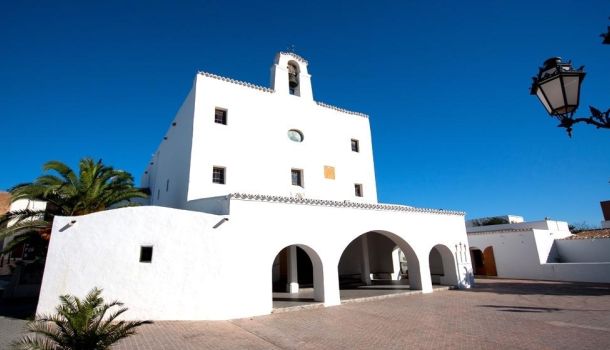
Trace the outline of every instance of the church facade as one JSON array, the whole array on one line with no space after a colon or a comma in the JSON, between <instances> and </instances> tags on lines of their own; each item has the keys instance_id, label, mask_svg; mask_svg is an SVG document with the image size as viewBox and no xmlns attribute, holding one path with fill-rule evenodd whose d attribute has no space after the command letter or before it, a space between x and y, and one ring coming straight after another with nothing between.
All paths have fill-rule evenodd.
<instances>
[{"instance_id":1,"label":"church facade","mask_svg":"<svg viewBox=\"0 0 610 350\"><path fill-rule=\"evenodd\" d=\"M467 287L472 283L472 270L463 212L378 203L377 197L370 126L368 116L315 101L307 61L293 53L278 53L271 68L271 86L267 88L203 72L197 74L193 86L142 176L142 186L151 189L150 203L143 206L117 209L76 217L55 218L38 308L39 313L51 312L60 294L82 295L94 287L102 287L107 298L122 300L130 309L128 317L136 319L171 320L219 320L267 314L273 311L274 292L293 294L311 290L312 301L328 306L341 304L341 290L346 286L402 283L424 293L433 292L433 284Z\"/></svg>"}]
</instances>

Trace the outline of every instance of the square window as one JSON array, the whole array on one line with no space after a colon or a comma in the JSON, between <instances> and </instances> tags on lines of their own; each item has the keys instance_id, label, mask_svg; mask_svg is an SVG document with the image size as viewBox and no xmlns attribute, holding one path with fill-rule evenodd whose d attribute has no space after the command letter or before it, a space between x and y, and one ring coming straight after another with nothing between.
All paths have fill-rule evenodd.
<instances>
[{"instance_id":1,"label":"square window","mask_svg":"<svg viewBox=\"0 0 610 350\"><path fill-rule=\"evenodd\" d=\"M358 197L363 197L363 193L362 186L361 184L356 184L354 185L355 189L355 196Z\"/></svg>"},{"instance_id":2,"label":"square window","mask_svg":"<svg viewBox=\"0 0 610 350\"><path fill-rule=\"evenodd\" d=\"M225 184L225 168L221 167L215 167L217 166L213 167L213 183L221 184Z\"/></svg>"},{"instance_id":3,"label":"square window","mask_svg":"<svg viewBox=\"0 0 610 350\"><path fill-rule=\"evenodd\" d=\"M303 184L303 171L298 169L292 169L291 171L292 185L297 186L304 187Z\"/></svg>"},{"instance_id":4,"label":"square window","mask_svg":"<svg viewBox=\"0 0 610 350\"><path fill-rule=\"evenodd\" d=\"M353 152L359 152L359 141L355 139L351 139L351 148Z\"/></svg>"},{"instance_id":5,"label":"square window","mask_svg":"<svg viewBox=\"0 0 610 350\"><path fill-rule=\"evenodd\" d=\"M152 261L153 247L151 246L141 246L140 253L140 262L143 263L151 263Z\"/></svg>"},{"instance_id":6,"label":"square window","mask_svg":"<svg viewBox=\"0 0 610 350\"><path fill-rule=\"evenodd\" d=\"M215 123L226 125L227 123L227 111L226 109L216 108L215 111Z\"/></svg>"}]
</instances>

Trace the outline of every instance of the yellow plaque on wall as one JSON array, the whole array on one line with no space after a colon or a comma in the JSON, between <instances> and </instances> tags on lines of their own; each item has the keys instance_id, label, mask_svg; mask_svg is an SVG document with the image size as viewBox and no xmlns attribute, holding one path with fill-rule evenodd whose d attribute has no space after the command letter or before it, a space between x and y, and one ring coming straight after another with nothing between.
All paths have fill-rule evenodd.
<instances>
[{"instance_id":1,"label":"yellow plaque on wall","mask_svg":"<svg viewBox=\"0 0 610 350\"><path fill-rule=\"evenodd\" d=\"M331 166L324 166L324 176L326 179L330 179L334 180L335 178L335 168Z\"/></svg>"}]
</instances>

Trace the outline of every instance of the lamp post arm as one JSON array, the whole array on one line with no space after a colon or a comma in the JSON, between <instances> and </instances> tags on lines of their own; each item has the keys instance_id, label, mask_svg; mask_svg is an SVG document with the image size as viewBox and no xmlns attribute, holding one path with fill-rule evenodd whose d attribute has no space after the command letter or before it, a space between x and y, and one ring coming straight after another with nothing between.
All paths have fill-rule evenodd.
<instances>
[{"instance_id":1,"label":"lamp post arm","mask_svg":"<svg viewBox=\"0 0 610 350\"><path fill-rule=\"evenodd\" d=\"M560 124L557 126L565 128L571 138L572 126L577 123L584 123L598 127L596 128L601 128L610 129L610 108L605 112L600 111L594 107L590 106L590 110L592 115L588 117L582 117L574 118L570 116L565 116L560 118Z\"/></svg>"}]
</instances>

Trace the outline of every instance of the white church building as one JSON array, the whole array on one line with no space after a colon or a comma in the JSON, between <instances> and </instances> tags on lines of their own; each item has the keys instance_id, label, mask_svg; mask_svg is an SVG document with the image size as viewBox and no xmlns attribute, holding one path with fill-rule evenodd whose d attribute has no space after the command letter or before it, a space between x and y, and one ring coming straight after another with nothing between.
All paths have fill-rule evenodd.
<instances>
[{"instance_id":1,"label":"white church building","mask_svg":"<svg viewBox=\"0 0 610 350\"><path fill-rule=\"evenodd\" d=\"M197 73L191 90L169 127L142 178L142 186L151 189L149 205L109 210L83 216L55 218L37 313L52 312L61 294L83 295L93 287L103 287L105 298L122 300L129 308L127 317L135 319L170 320L219 320L269 314L273 309L273 292L297 293L309 288L314 300L326 306L340 305L342 286L402 283L423 293L433 292L433 284L468 287L473 277L463 212L378 203L370 126L368 116L315 101L307 61L293 53L278 53L271 68L271 88L263 87L203 72Z\"/></svg>"}]
</instances>

